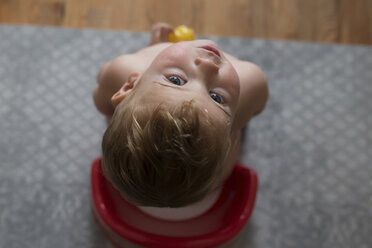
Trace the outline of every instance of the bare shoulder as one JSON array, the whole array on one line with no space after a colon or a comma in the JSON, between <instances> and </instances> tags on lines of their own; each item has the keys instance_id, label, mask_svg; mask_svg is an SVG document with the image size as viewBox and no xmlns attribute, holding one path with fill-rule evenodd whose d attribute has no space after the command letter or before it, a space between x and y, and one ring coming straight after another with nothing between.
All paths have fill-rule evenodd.
<instances>
[{"instance_id":1,"label":"bare shoulder","mask_svg":"<svg viewBox=\"0 0 372 248\"><path fill-rule=\"evenodd\" d=\"M149 67L153 60L161 50L163 50L167 45L162 43L162 44L155 45L148 47L142 49L134 53L122 55L107 63L100 69L98 76L98 84L111 89L115 90L114 93L123 85L132 72L142 73Z\"/></svg>"},{"instance_id":2,"label":"bare shoulder","mask_svg":"<svg viewBox=\"0 0 372 248\"><path fill-rule=\"evenodd\" d=\"M170 45L167 43L161 43L159 44L144 48L134 53L122 55L104 64L101 68L98 74L96 87L93 94L94 102L97 109L103 114L110 117L114 112L114 108L111 102L111 98L123 85L132 73L134 72L142 74L149 66L157 55L165 48Z\"/></svg>"},{"instance_id":3,"label":"bare shoulder","mask_svg":"<svg viewBox=\"0 0 372 248\"><path fill-rule=\"evenodd\" d=\"M260 67L253 63L248 61L240 60L232 55L226 54L227 57L233 65L239 76L241 83L245 84L246 83L253 84L251 83L258 84L262 84L264 87L266 84L266 78L263 72Z\"/></svg>"},{"instance_id":4,"label":"bare shoulder","mask_svg":"<svg viewBox=\"0 0 372 248\"><path fill-rule=\"evenodd\" d=\"M263 72L260 67L255 64L248 61L240 60L228 54L225 54L230 61L234 67L238 74L240 81L240 91L238 111L237 115L239 116L238 125L240 127L244 126L251 118L257 115L262 112L266 105L268 97L268 87L267 80Z\"/></svg>"},{"instance_id":5,"label":"bare shoulder","mask_svg":"<svg viewBox=\"0 0 372 248\"><path fill-rule=\"evenodd\" d=\"M242 94L247 94L251 95L253 93L257 95L257 100L255 105L256 107L253 115L257 115L262 111L265 106L268 96L268 86L266 77L264 73L260 67L250 62L246 61L238 61L236 69L240 78Z\"/></svg>"},{"instance_id":6,"label":"bare shoulder","mask_svg":"<svg viewBox=\"0 0 372 248\"><path fill-rule=\"evenodd\" d=\"M114 108L111 102L111 98L121 87L123 85L133 69L131 64L132 56L130 55L122 55L104 64L99 71L97 78L97 84L93 94L94 102L97 109L103 114L107 116L111 116L114 112Z\"/></svg>"}]
</instances>

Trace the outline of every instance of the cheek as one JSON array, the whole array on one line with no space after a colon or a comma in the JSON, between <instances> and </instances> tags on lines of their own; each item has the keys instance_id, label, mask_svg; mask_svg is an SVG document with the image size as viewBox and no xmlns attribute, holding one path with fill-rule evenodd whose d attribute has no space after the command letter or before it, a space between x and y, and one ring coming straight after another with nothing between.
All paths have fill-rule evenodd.
<instances>
[{"instance_id":1,"label":"cheek","mask_svg":"<svg viewBox=\"0 0 372 248\"><path fill-rule=\"evenodd\" d=\"M237 88L240 89L240 82L239 77L236 71L233 67L234 66L230 66L228 72L229 78L232 85Z\"/></svg>"},{"instance_id":2,"label":"cheek","mask_svg":"<svg viewBox=\"0 0 372 248\"><path fill-rule=\"evenodd\" d=\"M228 66L225 71L224 74L223 79L226 83L227 81L228 86L231 90L231 91L236 97L239 96L240 90L240 80L238 75L236 71L233 67L234 66Z\"/></svg>"}]
</instances>

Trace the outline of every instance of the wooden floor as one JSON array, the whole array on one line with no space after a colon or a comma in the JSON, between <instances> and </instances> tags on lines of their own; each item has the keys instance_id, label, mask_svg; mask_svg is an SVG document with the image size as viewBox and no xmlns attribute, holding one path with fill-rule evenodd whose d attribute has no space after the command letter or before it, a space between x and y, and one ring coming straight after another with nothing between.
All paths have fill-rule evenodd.
<instances>
[{"instance_id":1,"label":"wooden floor","mask_svg":"<svg viewBox=\"0 0 372 248\"><path fill-rule=\"evenodd\" d=\"M0 23L46 25L80 28L91 28L142 31L148 31L152 24L159 21L168 22L174 25L185 24L193 27L197 34L247 37L260 38L296 40L332 43L355 44L365 44L372 45L372 0L0 0Z\"/></svg>"}]
</instances>

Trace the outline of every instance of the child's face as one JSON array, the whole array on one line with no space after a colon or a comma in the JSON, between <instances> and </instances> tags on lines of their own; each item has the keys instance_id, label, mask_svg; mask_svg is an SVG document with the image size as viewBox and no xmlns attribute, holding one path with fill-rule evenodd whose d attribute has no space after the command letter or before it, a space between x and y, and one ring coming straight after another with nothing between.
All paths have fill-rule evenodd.
<instances>
[{"instance_id":1,"label":"child's face","mask_svg":"<svg viewBox=\"0 0 372 248\"><path fill-rule=\"evenodd\" d=\"M239 97L240 85L239 78L234 68L214 42L207 40L198 40L194 41L177 43L168 47L159 54L142 76L136 92L136 96L140 103L145 104L159 103L174 104L187 100L192 100L214 120L231 123L236 111Z\"/></svg>"}]
</instances>

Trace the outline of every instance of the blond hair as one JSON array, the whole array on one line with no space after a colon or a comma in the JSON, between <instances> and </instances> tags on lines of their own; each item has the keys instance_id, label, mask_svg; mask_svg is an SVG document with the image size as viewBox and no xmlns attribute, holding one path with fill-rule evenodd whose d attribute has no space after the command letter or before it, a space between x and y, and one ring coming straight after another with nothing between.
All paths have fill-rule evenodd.
<instances>
[{"instance_id":1,"label":"blond hair","mask_svg":"<svg viewBox=\"0 0 372 248\"><path fill-rule=\"evenodd\" d=\"M120 192L126 199L135 204L143 206L164 207L182 207L199 201L216 187L222 174L222 170L229 147L227 127L223 124L212 122L196 105L193 101L186 101L170 109L161 104L154 108L137 104L133 101L126 101L117 107L112 119L104 135L102 143L103 159L103 171L105 176Z\"/></svg>"}]
</instances>

